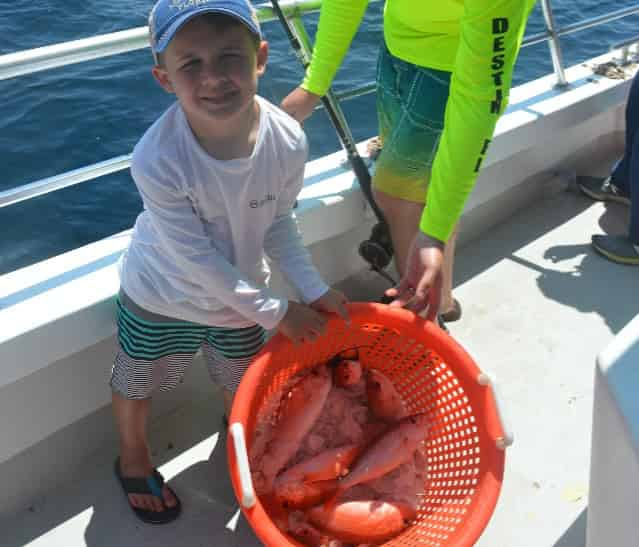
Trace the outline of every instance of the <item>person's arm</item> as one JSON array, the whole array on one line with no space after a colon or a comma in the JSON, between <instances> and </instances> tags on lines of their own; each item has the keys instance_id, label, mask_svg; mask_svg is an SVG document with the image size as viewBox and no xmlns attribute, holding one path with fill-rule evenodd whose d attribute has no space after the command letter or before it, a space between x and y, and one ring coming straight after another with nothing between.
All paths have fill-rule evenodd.
<instances>
[{"instance_id":1,"label":"person's arm","mask_svg":"<svg viewBox=\"0 0 639 547\"><path fill-rule=\"evenodd\" d=\"M365 13L369 0L323 0L314 44L312 58L301 87L306 90L318 96L323 96L330 86L342 62Z\"/></svg>"},{"instance_id":2,"label":"person's arm","mask_svg":"<svg viewBox=\"0 0 639 547\"><path fill-rule=\"evenodd\" d=\"M163 248L170 258L181 265L188 273L191 281L202 289L196 296L213 296L242 315L267 329L275 327L287 311L288 300L276 297L267 287L257 285L245 277L216 250L207 234L201 221L194 211L190 200L180 185L169 176L151 176L138 168L134 162L131 167L131 172L153 225Z\"/></svg>"},{"instance_id":3,"label":"person's arm","mask_svg":"<svg viewBox=\"0 0 639 547\"><path fill-rule=\"evenodd\" d=\"M289 212L278 216L266 234L265 243L265 252L292 284L296 287L305 303L312 303L326 293L329 288L321 278L311 260L310 254L304 246L295 215L291 210Z\"/></svg>"},{"instance_id":4,"label":"person's arm","mask_svg":"<svg viewBox=\"0 0 639 547\"><path fill-rule=\"evenodd\" d=\"M311 114L323 95L327 92L341 64L353 38L361 22L369 0L324 0L321 7L320 16L311 61L301 85L286 96L281 104L281 108L301 123Z\"/></svg>"},{"instance_id":5,"label":"person's arm","mask_svg":"<svg viewBox=\"0 0 639 547\"><path fill-rule=\"evenodd\" d=\"M456 58L445 115L444 131L433 164L426 205L420 224L421 231L434 238L446 242L462 212L466 200L472 189L488 150L497 121L507 104L515 61L519 50L527 19L534 2L530 0L466 0L464 14L460 23L460 43Z\"/></svg>"},{"instance_id":6,"label":"person's arm","mask_svg":"<svg viewBox=\"0 0 639 547\"><path fill-rule=\"evenodd\" d=\"M312 262L310 255L304 245L293 210L294 203L303 185L305 152L296 158L298 165L293 167L278 201L277 215L273 223L267 231L264 243L265 252L292 284L296 287L305 303L312 303L325 294L329 288L323 281Z\"/></svg>"}]
</instances>

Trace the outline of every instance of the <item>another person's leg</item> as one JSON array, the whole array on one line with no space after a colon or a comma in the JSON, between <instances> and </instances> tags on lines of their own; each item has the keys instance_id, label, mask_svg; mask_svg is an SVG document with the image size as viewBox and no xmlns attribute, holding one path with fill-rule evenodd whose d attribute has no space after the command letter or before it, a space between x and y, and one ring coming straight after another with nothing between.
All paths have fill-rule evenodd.
<instances>
[{"instance_id":1,"label":"another person's leg","mask_svg":"<svg viewBox=\"0 0 639 547\"><path fill-rule=\"evenodd\" d=\"M375 200L384 214L388 223L393 244L395 264L399 275L403 276L410 246L418 228L424 205L418 202L410 201L395 197L380 190L375 187L374 194Z\"/></svg>"},{"instance_id":2,"label":"another person's leg","mask_svg":"<svg viewBox=\"0 0 639 547\"><path fill-rule=\"evenodd\" d=\"M238 328L208 327L206 339L202 346L210 376L214 383L222 389L225 414L224 421L228 423L235 394L243 376L253 359L261 349L265 342L266 335L264 330L259 324L250 327Z\"/></svg>"},{"instance_id":3,"label":"another person's leg","mask_svg":"<svg viewBox=\"0 0 639 547\"><path fill-rule=\"evenodd\" d=\"M376 189L374 193L375 199L387 218L391 234L395 256L396 267L401 277L404 273L409 250L413 239L418 229L424 206L420 203L399 199ZM461 308L459 303L453 296L453 275L455 248L457 234L457 229L446 244L442 269L442 297L440 310L443 321L455 321L461 317Z\"/></svg>"},{"instance_id":4,"label":"another person's leg","mask_svg":"<svg viewBox=\"0 0 639 547\"><path fill-rule=\"evenodd\" d=\"M625 146L624 157L617 164L611 175L611 181L618 189L621 194L629 198L631 195L631 178L636 177L637 157L637 145L639 125L639 78L635 76L632 83L626 105L625 114Z\"/></svg>"},{"instance_id":5,"label":"another person's leg","mask_svg":"<svg viewBox=\"0 0 639 547\"><path fill-rule=\"evenodd\" d=\"M118 328L119 350L115 360L110 383L112 390L112 406L119 434L120 455L116 464L116 472L128 496L130 503L140 518L148 522L168 522L179 515L179 501L154 468L147 440L147 425L151 404L151 396L154 391L171 389L178 384L205 336L207 328L173 319L158 316L140 308L122 292L119 299Z\"/></svg>"},{"instance_id":6,"label":"another person's leg","mask_svg":"<svg viewBox=\"0 0 639 547\"><path fill-rule=\"evenodd\" d=\"M417 232L426 197L430 171L444 125L444 114L449 92L450 73L421 68L395 58L382 46L378 66L378 110L380 133L383 146L377 161L373 184L376 201L384 213L389 225L395 253L395 264L400 274L404 273L410 246ZM452 278L454 258L454 239L452 237L445 256L442 302L441 312L449 314L450 320L458 319L460 314L453 309L460 307L452 297Z\"/></svg>"},{"instance_id":7,"label":"another person's leg","mask_svg":"<svg viewBox=\"0 0 639 547\"><path fill-rule=\"evenodd\" d=\"M633 163L632 174L630 178L631 182L630 188L631 196L631 202L629 228L628 237L634 248L637 253L637 263L639 263L639 138L635 145L636 151L633 156Z\"/></svg>"},{"instance_id":8,"label":"another person's leg","mask_svg":"<svg viewBox=\"0 0 639 547\"><path fill-rule=\"evenodd\" d=\"M631 265L639 265L639 138L634 138L633 147L626 157L629 158L628 167L629 190L631 198L628 233L627 235L593 235L592 240L593 247L601 254L616 263Z\"/></svg>"},{"instance_id":9,"label":"another person's leg","mask_svg":"<svg viewBox=\"0 0 639 547\"><path fill-rule=\"evenodd\" d=\"M630 89L625 111L625 146L624 155L614 166L609 177L605 178L583 176L577 177L577 184L584 193L593 199L604 201L613 201L630 205L631 187L631 168L639 124L639 78L635 76Z\"/></svg>"},{"instance_id":10,"label":"another person's leg","mask_svg":"<svg viewBox=\"0 0 639 547\"><path fill-rule=\"evenodd\" d=\"M442 269L442 292L440 308L440 313L441 317L444 322L452 322L461 319L461 306L457 300L453 297L453 269L458 230L458 226L456 226L454 231L447 242L444 251L444 259Z\"/></svg>"}]
</instances>

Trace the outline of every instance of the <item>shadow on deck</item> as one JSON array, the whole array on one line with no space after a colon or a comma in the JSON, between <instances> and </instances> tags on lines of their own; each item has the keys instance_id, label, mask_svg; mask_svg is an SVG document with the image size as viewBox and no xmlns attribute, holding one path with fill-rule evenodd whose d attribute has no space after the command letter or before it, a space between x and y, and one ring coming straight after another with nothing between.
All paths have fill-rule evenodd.
<instances>
[{"instance_id":1,"label":"shadow on deck","mask_svg":"<svg viewBox=\"0 0 639 547\"><path fill-rule=\"evenodd\" d=\"M456 294L464 306L464 318L450 327L452 334L484 368L497 372L517 438L508 453L504 489L494 516L479 544L494 547L582 547L585 542L594 356L638 312L629 295L636 294L637 270L612 264L594 253L589 244L591 235L602 230L617 233L624 231L627 211L617 205L605 207L568 190L519 213L459 251L456 268ZM225 437L220 433L220 402L214 395L178 410L152 431L152 442L159 467L183 501L184 511L179 520L169 526L151 527L135 519L112 473L116 447L107 448L77 472L77 481L51 493L1 526L0 546L53 545L101 547L160 546L190 546L249 547L260 545L242 516L237 520L237 507L227 474ZM339 285L355 300L376 299L389 284L371 272L364 273Z\"/></svg>"}]
</instances>

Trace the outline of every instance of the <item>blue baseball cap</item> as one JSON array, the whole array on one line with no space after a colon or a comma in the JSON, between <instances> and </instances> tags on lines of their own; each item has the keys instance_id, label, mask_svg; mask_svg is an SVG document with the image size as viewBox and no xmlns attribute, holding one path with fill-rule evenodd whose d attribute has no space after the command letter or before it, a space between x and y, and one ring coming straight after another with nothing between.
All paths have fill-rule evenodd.
<instances>
[{"instance_id":1,"label":"blue baseball cap","mask_svg":"<svg viewBox=\"0 0 639 547\"><path fill-rule=\"evenodd\" d=\"M206 13L215 13L224 14L235 18L245 25L255 35L261 39L261 31L256 12L248 0L158 0L151 11L149 17L149 28L151 49L156 63L158 63L158 54L164 51L179 29L187 22L194 17Z\"/></svg>"}]
</instances>

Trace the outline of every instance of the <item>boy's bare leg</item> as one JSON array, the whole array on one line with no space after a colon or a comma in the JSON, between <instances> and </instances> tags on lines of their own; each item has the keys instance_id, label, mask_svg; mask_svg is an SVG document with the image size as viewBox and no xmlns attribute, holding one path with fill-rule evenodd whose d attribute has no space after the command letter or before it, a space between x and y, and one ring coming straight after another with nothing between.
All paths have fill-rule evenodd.
<instances>
[{"instance_id":1,"label":"boy's bare leg","mask_svg":"<svg viewBox=\"0 0 639 547\"><path fill-rule=\"evenodd\" d=\"M150 453L146 438L146 426L150 410L151 399L134 400L126 399L113 391L112 396L112 405L119 433L120 455L120 471L123 477L140 478L151 476L153 469ZM129 494L129 500L134 507L161 512L165 509L159 499L151 495ZM165 484L163 491L164 502L168 508L176 505L176 499Z\"/></svg>"},{"instance_id":2,"label":"boy's bare leg","mask_svg":"<svg viewBox=\"0 0 639 547\"><path fill-rule=\"evenodd\" d=\"M393 243L395 256L395 263L400 276L404 276L410 246L419 228L419 224L423 210L422 204L394 197L378 190L374 190L374 196L377 203L382 210L388 222ZM442 269L442 298L440 308L442 312L449 311L453 304L452 285L456 232L456 228L454 233L446 244Z\"/></svg>"}]
</instances>

